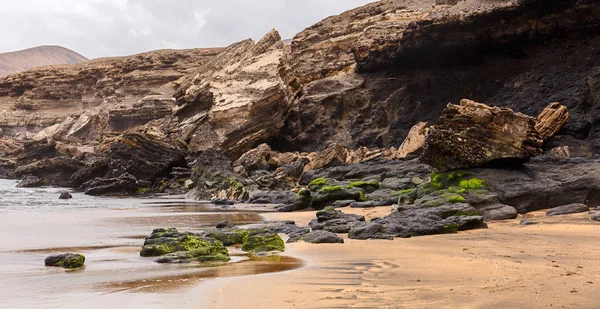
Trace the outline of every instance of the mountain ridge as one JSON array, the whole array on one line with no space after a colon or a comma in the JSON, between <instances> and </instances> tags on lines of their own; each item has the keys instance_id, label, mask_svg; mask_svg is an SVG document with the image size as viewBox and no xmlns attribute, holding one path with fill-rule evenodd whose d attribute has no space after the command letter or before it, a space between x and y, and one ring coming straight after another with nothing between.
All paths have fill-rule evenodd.
<instances>
[{"instance_id":1,"label":"mountain ridge","mask_svg":"<svg viewBox=\"0 0 600 309\"><path fill-rule=\"evenodd\" d=\"M44 45L12 52L0 53L0 77L8 76L8 75L28 70L36 67L52 65L73 64L88 61L89 59L78 53L65 47L54 45Z\"/></svg>"}]
</instances>

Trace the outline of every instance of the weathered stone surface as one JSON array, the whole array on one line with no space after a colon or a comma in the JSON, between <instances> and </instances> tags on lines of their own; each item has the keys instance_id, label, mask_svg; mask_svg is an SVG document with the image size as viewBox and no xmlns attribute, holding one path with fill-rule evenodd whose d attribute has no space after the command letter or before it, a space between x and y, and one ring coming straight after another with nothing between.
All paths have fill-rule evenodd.
<instances>
[{"instance_id":1,"label":"weathered stone surface","mask_svg":"<svg viewBox=\"0 0 600 309\"><path fill-rule=\"evenodd\" d=\"M312 158L310 162L305 168L305 170L323 169L338 166L342 166L346 164L347 154L347 150L342 145L338 144L334 144L329 147L323 151L318 153Z\"/></svg>"},{"instance_id":2,"label":"weathered stone surface","mask_svg":"<svg viewBox=\"0 0 600 309\"><path fill-rule=\"evenodd\" d=\"M463 230L486 227L482 217L478 215L476 210L468 204L460 203L431 207L410 206L404 207L383 218L373 219L372 222L380 225L383 227L374 226L370 227L368 231L354 232L350 231L351 235L364 235L374 234L377 238L381 238L382 234L397 237L405 237L447 233L455 233L460 230Z\"/></svg>"},{"instance_id":3,"label":"weathered stone surface","mask_svg":"<svg viewBox=\"0 0 600 309\"><path fill-rule=\"evenodd\" d=\"M511 206L500 204L493 204L477 208L480 215L483 216L484 220L488 221L497 220L504 220L513 219L517 218L518 214L517 210Z\"/></svg>"},{"instance_id":4,"label":"weathered stone surface","mask_svg":"<svg viewBox=\"0 0 600 309\"><path fill-rule=\"evenodd\" d=\"M423 149L425 145L425 141L429 130L428 124L424 122L420 122L412 127L404 141L397 150L392 152L390 158L394 160L404 159L410 156L419 155Z\"/></svg>"},{"instance_id":5,"label":"weathered stone surface","mask_svg":"<svg viewBox=\"0 0 600 309\"><path fill-rule=\"evenodd\" d=\"M316 231L314 231L309 233L302 236L302 239L304 242L316 244L330 243L344 243L344 240L340 237L334 233L326 231L320 230Z\"/></svg>"},{"instance_id":6,"label":"weathered stone surface","mask_svg":"<svg viewBox=\"0 0 600 309\"><path fill-rule=\"evenodd\" d=\"M83 184L80 188L85 194L94 196L111 195L133 195L138 191L139 187L137 178L129 173L125 173L115 178L96 178Z\"/></svg>"},{"instance_id":7,"label":"weathered stone surface","mask_svg":"<svg viewBox=\"0 0 600 309\"><path fill-rule=\"evenodd\" d=\"M25 165L19 167L15 169L15 175L18 177L33 176L38 178L41 185L48 186L53 186L70 187L71 185L70 178L71 180L72 175L84 167L84 163L80 161L64 157L54 157L56 158L44 159ZM29 181L27 187L36 187L33 182ZM24 184L20 186L26 186Z\"/></svg>"},{"instance_id":8,"label":"weathered stone surface","mask_svg":"<svg viewBox=\"0 0 600 309\"><path fill-rule=\"evenodd\" d=\"M234 170L239 174L250 174L255 171L260 170L269 170L269 161L271 157L271 148L266 144L262 144L257 147L243 154L239 159L234 162Z\"/></svg>"},{"instance_id":9,"label":"weathered stone surface","mask_svg":"<svg viewBox=\"0 0 600 309\"><path fill-rule=\"evenodd\" d=\"M584 204L571 204L567 205L564 205L553 208L548 211L547 214L549 216L565 215L578 213L589 212L590 208L590 207Z\"/></svg>"},{"instance_id":10,"label":"weathered stone surface","mask_svg":"<svg viewBox=\"0 0 600 309\"><path fill-rule=\"evenodd\" d=\"M157 119L170 113L169 101L179 79L193 72L197 67L216 55L221 49L169 50L154 51L126 57L106 58L93 60L78 64L37 68L0 79L0 105L8 111L0 116L0 126L6 135L24 137L28 134L35 134L43 129L57 125L62 127L51 135L59 139L72 138L85 142L96 139L109 130L125 130L136 124L152 119ZM151 97L157 95L166 96L167 99L154 108ZM113 119L114 128L110 123L109 118ZM109 117L109 113L114 110L113 116ZM119 116L125 122L119 123Z\"/></svg>"},{"instance_id":11,"label":"weathered stone surface","mask_svg":"<svg viewBox=\"0 0 600 309\"><path fill-rule=\"evenodd\" d=\"M471 0L459 1L454 5L436 5L436 1L380 1L328 18L296 35L290 49L291 65L300 81L305 84L303 95L299 98L273 148L280 150L314 151L335 141L349 148L364 146L371 148L398 147L414 124L421 120L432 123L437 119L447 103L470 97L495 106L506 106L529 115L538 115L549 102L559 101L569 108L572 120L565 126L567 133L584 137L597 130L590 120L588 107L595 105L598 83L589 83L597 74L598 61L594 57L600 41L594 30L600 17L598 3L572 1L547 3L542 0L512 1L487 1Z\"/></svg>"},{"instance_id":12,"label":"weathered stone surface","mask_svg":"<svg viewBox=\"0 0 600 309\"><path fill-rule=\"evenodd\" d=\"M183 140L189 140L189 149L194 152L213 150L223 151L226 155L234 160L255 146L272 138L283 125L291 102L290 98L295 94L294 83L295 78L282 65L284 45L277 31L273 30L263 37L258 43L248 40L231 45L185 80L175 93L177 108L176 113L182 120L179 129Z\"/></svg>"},{"instance_id":13,"label":"weathered stone surface","mask_svg":"<svg viewBox=\"0 0 600 309\"><path fill-rule=\"evenodd\" d=\"M350 239L366 240L367 239L379 239L392 240L393 236L388 234L385 226L379 223L369 223L369 224L356 227L351 230L348 235Z\"/></svg>"},{"instance_id":14,"label":"weathered stone surface","mask_svg":"<svg viewBox=\"0 0 600 309\"><path fill-rule=\"evenodd\" d=\"M334 233L347 233L353 228L357 226L365 225L365 217L357 215L350 214L346 214L339 210L336 210L331 207L329 207L316 213L317 219L313 219L309 224L310 228L314 230L323 230L328 231Z\"/></svg>"},{"instance_id":15,"label":"weathered stone surface","mask_svg":"<svg viewBox=\"0 0 600 309\"><path fill-rule=\"evenodd\" d=\"M600 205L600 172L598 159L581 160L577 158L571 159L555 159L545 156L536 158L518 170L488 169L474 170L476 176L483 179L490 184L494 191L499 195L498 199L500 203L514 207L521 214L537 210L547 209L559 206L577 203L591 205Z\"/></svg>"},{"instance_id":16,"label":"weathered stone surface","mask_svg":"<svg viewBox=\"0 0 600 309\"><path fill-rule=\"evenodd\" d=\"M352 199L356 201L360 200L363 193L362 189L352 188L346 188L339 186L327 186L318 190L314 195L311 205L313 208L318 210L329 206L336 201L341 200L347 200Z\"/></svg>"},{"instance_id":17,"label":"weathered stone surface","mask_svg":"<svg viewBox=\"0 0 600 309\"><path fill-rule=\"evenodd\" d=\"M81 254L69 253L65 253L67 254L62 254L58 255L50 256L45 259L45 266L62 267L68 269L72 269L83 268L85 261L85 256Z\"/></svg>"},{"instance_id":18,"label":"weathered stone surface","mask_svg":"<svg viewBox=\"0 0 600 309\"><path fill-rule=\"evenodd\" d=\"M518 165L524 163L530 158L542 153L542 140L536 130L534 119L530 117L505 108L491 107L468 100L462 100L460 105L449 104L437 123L430 129L421 161L431 165L440 170L446 170L491 165Z\"/></svg>"},{"instance_id":19,"label":"weathered stone surface","mask_svg":"<svg viewBox=\"0 0 600 309\"><path fill-rule=\"evenodd\" d=\"M569 113L567 107L562 105L558 102L554 102L545 108L535 120L535 127L538 132L543 140L546 141L552 137L557 133L565 126L569 119Z\"/></svg>"}]
</instances>

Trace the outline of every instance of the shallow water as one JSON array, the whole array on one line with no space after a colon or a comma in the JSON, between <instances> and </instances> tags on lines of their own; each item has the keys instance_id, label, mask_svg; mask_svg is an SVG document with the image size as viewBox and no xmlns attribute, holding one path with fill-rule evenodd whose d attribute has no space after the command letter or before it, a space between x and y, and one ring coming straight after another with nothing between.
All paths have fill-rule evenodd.
<instances>
[{"instance_id":1,"label":"shallow water","mask_svg":"<svg viewBox=\"0 0 600 309\"><path fill-rule=\"evenodd\" d=\"M29 189L16 188L14 181L0 180L0 308L105 308L110 305L115 308L185 308L189 301L187 293L194 283L216 277L239 276L288 270L301 266L300 261L287 257L274 257L250 260L247 256L233 256L230 264L213 267L209 265L161 265L154 263L152 258L140 258L139 252L144 236L157 227L175 227L182 230L195 232L224 220L237 224L251 224L263 221L259 212L221 209L195 201L172 199L124 199L92 197L74 192L72 200L59 200L58 195L66 190L57 188ZM44 260L47 255L66 252L79 252L86 255L86 266L84 270L73 271L44 267Z\"/></svg>"}]
</instances>

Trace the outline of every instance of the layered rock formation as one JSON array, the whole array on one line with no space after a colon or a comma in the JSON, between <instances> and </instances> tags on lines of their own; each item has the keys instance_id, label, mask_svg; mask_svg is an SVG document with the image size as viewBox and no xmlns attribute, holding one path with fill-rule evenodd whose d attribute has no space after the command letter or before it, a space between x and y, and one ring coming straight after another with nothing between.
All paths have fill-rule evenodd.
<instances>
[{"instance_id":1,"label":"layered rock formation","mask_svg":"<svg viewBox=\"0 0 600 309\"><path fill-rule=\"evenodd\" d=\"M177 107L176 114L181 118L180 133L182 139L189 142L189 151L194 152L213 150L221 150L233 159L237 159L240 155L257 145L273 138L282 127L290 106L291 100L298 90L294 75L289 71L284 62L284 45L278 32L273 30L262 38L258 43L248 40L230 46L188 78L175 93Z\"/></svg>"},{"instance_id":2,"label":"layered rock formation","mask_svg":"<svg viewBox=\"0 0 600 309\"><path fill-rule=\"evenodd\" d=\"M529 115L538 115L548 102L561 101L571 112L571 119L563 132L587 140L588 147L597 149L594 125L597 114L589 108L598 102L598 86L596 82L598 70L597 51L600 41L595 32L600 16L599 4L592 1L572 1L550 2L538 0L518 1L468 1L380 1L325 20L298 34L292 43L290 53L291 65L304 87L303 96L298 99L282 132L273 145L276 149L312 151L335 141L353 149L360 146L388 147L400 145L412 126L419 121L434 122L448 102L456 102L466 97L495 106L506 106Z\"/></svg>"},{"instance_id":3,"label":"layered rock formation","mask_svg":"<svg viewBox=\"0 0 600 309\"><path fill-rule=\"evenodd\" d=\"M530 158L542 153L543 140L536 129L536 123L534 118L505 108L491 107L469 100L462 100L460 105L449 104L436 124L430 128L421 160L439 170L447 170L476 167L487 165L520 165Z\"/></svg>"},{"instance_id":4,"label":"layered rock formation","mask_svg":"<svg viewBox=\"0 0 600 309\"><path fill-rule=\"evenodd\" d=\"M171 114L173 103L171 96L180 83L179 79L194 71L196 67L218 53L220 49L196 49L179 51L169 50L156 51L127 57L98 59L83 63L67 66L43 67L12 75L0 80L0 104L5 111L0 118L0 128L4 136L10 137L31 138L37 133L44 130L37 138L74 139L81 141L98 138L104 132L121 131L143 124L152 119L158 119Z\"/></svg>"}]
</instances>

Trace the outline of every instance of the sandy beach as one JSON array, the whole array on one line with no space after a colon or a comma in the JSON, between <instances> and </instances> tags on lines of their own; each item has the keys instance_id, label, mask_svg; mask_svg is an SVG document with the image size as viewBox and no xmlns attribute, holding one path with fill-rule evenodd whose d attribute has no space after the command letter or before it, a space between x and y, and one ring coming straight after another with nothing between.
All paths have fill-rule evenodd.
<instances>
[{"instance_id":1,"label":"sandy beach","mask_svg":"<svg viewBox=\"0 0 600 309\"><path fill-rule=\"evenodd\" d=\"M527 215L540 224L520 227L519 220L490 223L489 229L468 231L455 234L420 237L390 241L377 240L361 241L345 239L345 244L333 245L289 244L285 254L305 260L305 266L295 270L273 274L233 278L223 278L203 282L194 288L194 302L191 308L600 308L597 292L600 281L600 243L600 224L590 221L587 214L556 217L546 217L544 211ZM289 214L266 214L269 219L293 219L303 225L314 216L313 212ZM377 208L377 210L343 210L372 217L389 212L389 208Z\"/></svg>"}]
</instances>

